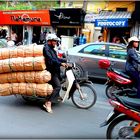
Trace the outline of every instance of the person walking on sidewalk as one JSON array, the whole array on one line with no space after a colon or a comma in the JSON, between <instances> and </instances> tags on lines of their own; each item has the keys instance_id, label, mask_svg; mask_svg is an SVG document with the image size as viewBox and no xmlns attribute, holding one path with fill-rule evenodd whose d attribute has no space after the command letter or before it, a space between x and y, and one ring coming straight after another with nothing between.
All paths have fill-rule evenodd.
<instances>
[{"instance_id":1,"label":"person walking on sidewalk","mask_svg":"<svg viewBox=\"0 0 140 140\"><path fill-rule=\"evenodd\" d=\"M79 41L79 45L85 44L86 42L86 36L83 35L85 34L80 34Z\"/></svg>"}]
</instances>

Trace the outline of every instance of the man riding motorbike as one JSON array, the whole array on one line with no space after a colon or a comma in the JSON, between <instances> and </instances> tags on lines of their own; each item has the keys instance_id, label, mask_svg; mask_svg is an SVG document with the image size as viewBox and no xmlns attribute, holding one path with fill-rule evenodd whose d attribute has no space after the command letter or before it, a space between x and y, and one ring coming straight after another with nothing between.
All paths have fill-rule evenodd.
<instances>
[{"instance_id":1,"label":"man riding motorbike","mask_svg":"<svg viewBox=\"0 0 140 140\"><path fill-rule=\"evenodd\" d=\"M51 79L50 83L53 87L53 92L52 94L47 100L43 106L46 110L47 112L52 113L52 109L51 106L52 102L61 101L62 99L59 94L60 90L61 90L60 75L60 68L61 66L66 67L67 67L66 60L62 59L63 58L58 58L57 54L54 48L55 48L59 39L58 38L55 34L48 34L46 38L46 44L44 45L43 54L45 58L45 61L47 69L51 74Z\"/></svg>"}]
</instances>

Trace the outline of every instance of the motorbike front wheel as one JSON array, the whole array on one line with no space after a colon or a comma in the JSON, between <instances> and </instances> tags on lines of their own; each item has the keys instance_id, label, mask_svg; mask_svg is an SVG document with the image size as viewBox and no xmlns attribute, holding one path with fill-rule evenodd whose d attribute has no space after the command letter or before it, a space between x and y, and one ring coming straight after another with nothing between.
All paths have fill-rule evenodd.
<instances>
[{"instance_id":1,"label":"motorbike front wheel","mask_svg":"<svg viewBox=\"0 0 140 140\"><path fill-rule=\"evenodd\" d=\"M80 85L80 89L82 90L80 90L83 97L82 99L81 96L77 88L76 90L75 90L72 96L72 101L78 108L87 109L93 106L95 103L97 99L97 96L95 91L92 85L87 83L84 83Z\"/></svg>"},{"instance_id":2,"label":"motorbike front wheel","mask_svg":"<svg viewBox=\"0 0 140 140\"><path fill-rule=\"evenodd\" d=\"M140 131L139 129L138 133L135 134L134 135L133 129L134 131L134 127L136 127L138 123L139 122L137 122L131 118L129 118L125 115L121 116L112 121L108 127L106 135L107 139L125 139L129 138L127 139L132 138L140 138L140 135L138 134L139 132L140 133Z\"/></svg>"}]
</instances>

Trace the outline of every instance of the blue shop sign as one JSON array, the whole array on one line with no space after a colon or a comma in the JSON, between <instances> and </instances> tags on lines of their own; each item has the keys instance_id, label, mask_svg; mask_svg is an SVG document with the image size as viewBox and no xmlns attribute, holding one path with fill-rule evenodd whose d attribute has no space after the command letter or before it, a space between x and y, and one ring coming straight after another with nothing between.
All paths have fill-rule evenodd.
<instances>
[{"instance_id":1,"label":"blue shop sign","mask_svg":"<svg viewBox=\"0 0 140 140\"><path fill-rule=\"evenodd\" d=\"M95 26L98 27L128 27L128 19L96 19L95 22Z\"/></svg>"}]
</instances>

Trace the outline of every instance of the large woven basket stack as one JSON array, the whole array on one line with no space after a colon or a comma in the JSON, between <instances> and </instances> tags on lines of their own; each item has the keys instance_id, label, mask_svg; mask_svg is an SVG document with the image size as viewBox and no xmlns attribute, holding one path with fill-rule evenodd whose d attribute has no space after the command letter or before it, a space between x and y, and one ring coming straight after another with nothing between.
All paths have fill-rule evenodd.
<instances>
[{"instance_id":1,"label":"large woven basket stack","mask_svg":"<svg viewBox=\"0 0 140 140\"><path fill-rule=\"evenodd\" d=\"M0 96L6 96L16 94L26 95L30 96L34 95L41 96L46 96L51 94L53 90L52 85L48 84L48 82L51 78L51 73L46 70L45 61L43 55L43 45L42 45L30 44L32 45L20 46L19 46L15 48L1 48L0 51Z\"/></svg>"}]
</instances>

